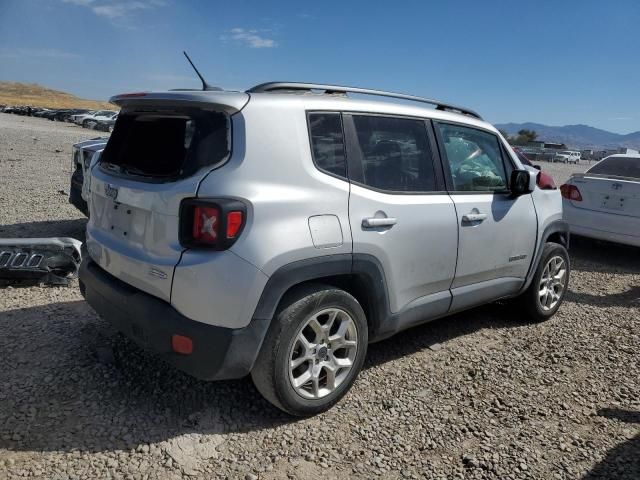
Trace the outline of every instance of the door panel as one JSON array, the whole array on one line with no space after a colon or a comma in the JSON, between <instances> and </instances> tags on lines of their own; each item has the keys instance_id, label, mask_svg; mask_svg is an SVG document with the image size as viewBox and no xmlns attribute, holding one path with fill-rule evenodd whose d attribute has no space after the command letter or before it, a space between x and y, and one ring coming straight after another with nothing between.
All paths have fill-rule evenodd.
<instances>
[{"instance_id":1,"label":"door panel","mask_svg":"<svg viewBox=\"0 0 640 480\"><path fill-rule=\"evenodd\" d=\"M514 166L498 136L490 130L452 123L433 122L444 169L446 183L457 212L459 238L456 270L451 289L453 297L451 312L491 301L518 292L528 271L537 236L537 218L531 195L513 196L509 191L509 179Z\"/></svg>"},{"instance_id":2,"label":"door panel","mask_svg":"<svg viewBox=\"0 0 640 480\"><path fill-rule=\"evenodd\" d=\"M459 219L459 252L455 278L451 287L454 288L500 278L511 277L524 279L531 261L531 255L534 249L537 232L536 216L531 195L525 195L515 198L508 195L495 193L474 195L462 194L451 194L455 204ZM483 215L482 219L474 220L474 215ZM465 221L464 217L469 214L471 218Z\"/></svg>"},{"instance_id":3,"label":"door panel","mask_svg":"<svg viewBox=\"0 0 640 480\"><path fill-rule=\"evenodd\" d=\"M445 190L441 167L434 156L435 142L429 133L430 125L419 119L378 115L344 114L344 121L348 167L351 186L349 212L354 254L371 254L380 261L384 270L391 312L400 314L398 318L414 323L445 314L449 307L451 295L449 289L454 275L457 253L457 221L453 202Z\"/></svg>"},{"instance_id":4,"label":"door panel","mask_svg":"<svg viewBox=\"0 0 640 480\"><path fill-rule=\"evenodd\" d=\"M414 300L427 295L448 290L454 275L457 252L456 246L458 239L455 208L449 195L395 195L374 191L352 184L349 211L354 253L370 254L378 258L384 269L388 290L391 312L397 312ZM395 224L369 227L362 225L366 219L384 219L395 218ZM433 315L444 314L449 306L447 301Z\"/></svg>"}]
</instances>

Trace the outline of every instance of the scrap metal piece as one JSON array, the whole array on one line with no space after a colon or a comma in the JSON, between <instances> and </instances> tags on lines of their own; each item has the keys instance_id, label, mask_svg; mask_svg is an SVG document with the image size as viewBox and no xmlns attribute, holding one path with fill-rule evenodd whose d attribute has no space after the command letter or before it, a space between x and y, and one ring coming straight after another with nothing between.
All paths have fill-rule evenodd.
<instances>
[{"instance_id":1,"label":"scrap metal piece","mask_svg":"<svg viewBox=\"0 0 640 480\"><path fill-rule=\"evenodd\" d=\"M0 283L4 284L27 283L43 283L53 285L68 285L69 281L76 276L81 262L81 251L82 241L67 237L53 237L51 238L22 238L0 239Z\"/></svg>"}]
</instances>

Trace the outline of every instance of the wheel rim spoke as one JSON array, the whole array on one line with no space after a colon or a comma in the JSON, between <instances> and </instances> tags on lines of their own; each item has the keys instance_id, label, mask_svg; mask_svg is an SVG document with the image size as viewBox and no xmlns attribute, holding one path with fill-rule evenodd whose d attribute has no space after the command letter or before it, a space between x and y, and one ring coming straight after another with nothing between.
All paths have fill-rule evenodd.
<instances>
[{"instance_id":1,"label":"wheel rim spoke","mask_svg":"<svg viewBox=\"0 0 640 480\"><path fill-rule=\"evenodd\" d=\"M348 376L354 364L358 346L357 341L357 327L351 316L344 310L337 308L328 308L317 312L309 316L301 325L290 349L289 358L289 378L294 389L301 397L313 399L321 398L330 394L340 386Z\"/></svg>"},{"instance_id":2,"label":"wheel rim spoke","mask_svg":"<svg viewBox=\"0 0 640 480\"><path fill-rule=\"evenodd\" d=\"M546 264L542 274L539 286L538 293L540 304L543 310L547 311L555 308L560 301L564 292L566 286L567 270L565 267L565 262L563 258L559 256L554 256Z\"/></svg>"}]
</instances>

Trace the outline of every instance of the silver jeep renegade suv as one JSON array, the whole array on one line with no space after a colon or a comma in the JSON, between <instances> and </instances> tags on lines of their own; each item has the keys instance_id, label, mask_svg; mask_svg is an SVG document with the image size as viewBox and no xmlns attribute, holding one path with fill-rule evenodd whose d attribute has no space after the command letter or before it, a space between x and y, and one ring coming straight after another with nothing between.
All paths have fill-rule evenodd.
<instances>
[{"instance_id":1,"label":"silver jeep renegade suv","mask_svg":"<svg viewBox=\"0 0 640 480\"><path fill-rule=\"evenodd\" d=\"M91 169L90 218L87 228L88 257L81 266L81 289L89 304L127 336L175 366L199 378L209 380L237 378L250 374L258 390L274 405L293 415L310 415L329 409L348 391L362 367L368 345L409 327L499 299L514 298L534 321L550 318L561 305L569 278L568 229L562 220L561 193L536 188L537 170L524 167L497 130L472 111L433 100L359 88L293 83L268 83L245 91L175 91L118 95L110 100L123 108L99 162Z\"/></svg>"}]
</instances>

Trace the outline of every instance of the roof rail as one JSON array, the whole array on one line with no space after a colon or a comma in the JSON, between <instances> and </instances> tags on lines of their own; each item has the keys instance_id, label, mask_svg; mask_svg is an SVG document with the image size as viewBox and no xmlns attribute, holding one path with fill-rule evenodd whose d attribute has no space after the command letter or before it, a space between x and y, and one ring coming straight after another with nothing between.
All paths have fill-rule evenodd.
<instances>
[{"instance_id":1,"label":"roof rail","mask_svg":"<svg viewBox=\"0 0 640 480\"><path fill-rule=\"evenodd\" d=\"M252 87L245 92L250 93L261 93L279 91L301 91L322 90L328 94L340 94L353 93L386 97L407 100L429 104L435 106L437 110L455 112L471 116L476 118L482 120L481 116L473 110L431 99L410 95L379 90L333 85L292 82L268 82Z\"/></svg>"}]
</instances>

